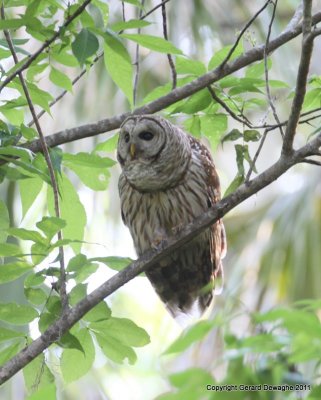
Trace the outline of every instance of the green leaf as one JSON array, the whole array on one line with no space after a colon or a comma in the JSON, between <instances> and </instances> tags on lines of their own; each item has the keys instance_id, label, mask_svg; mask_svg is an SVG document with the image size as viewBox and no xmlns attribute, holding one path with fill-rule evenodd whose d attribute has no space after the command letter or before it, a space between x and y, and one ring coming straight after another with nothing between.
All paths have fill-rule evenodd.
<instances>
[{"instance_id":1,"label":"green leaf","mask_svg":"<svg viewBox=\"0 0 321 400\"><path fill-rule=\"evenodd\" d=\"M321 89L319 88L314 88L316 89L309 90L306 94L304 100L303 107L303 111L309 111L315 108L319 108L321 105Z\"/></svg>"},{"instance_id":2,"label":"green leaf","mask_svg":"<svg viewBox=\"0 0 321 400\"><path fill-rule=\"evenodd\" d=\"M28 83L28 87L30 94L32 102L40 106L41 107L50 114L50 108L49 104L53 99L53 98L49 92L40 89L37 85L30 83Z\"/></svg>"},{"instance_id":3,"label":"green leaf","mask_svg":"<svg viewBox=\"0 0 321 400\"><path fill-rule=\"evenodd\" d=\"M82 347L84 351L84 353L76 349L64 349L62 353L61 360L61 371L65 382L68 383L78 379L87 373L91 368L93 364L95 356L95 350L93 342L90 334L86 328L84 328L73 334L78 340Z\"/></svg>"},{"instance_id":4,"label":"green leaf","mask_svg":"<svg viewBox=\"0 0 321 400\"><path fill-rule=\"evenodd\" d=\"M89 261L94 261L103 263L109 267L114 270L119 271L123 269L133 262L133 260L127 257L126 258L113 256L109 256L107 257L95 257L88 260Z\"/></svg>"},{"instance_id":5,"label":"green leaf","mask_svg":"<svg viewBox=\"0 0 321 400\"><path fill-rule=\"evenodd\" d=\"M87 313L83 318L85 321L93 323L94 322L98 322L103 321L110 318L111 316L111 311L106 302L102 301L96 306Z\"/></svg>"},{"instance_id":6,"label":"green leaf","mask_svg":"<svg viewBox=\"0 0 321 400\"><path fill-rule=\"evenodd\" d=\"M98 143L96 147L94 148L93 153L98 152L100 151L108 153L112 152L116 149L118 141L118 134L114 134L114 135L105 141L103 142Z\"/></svg>"},{"instance_id":7,"label":"green leaf","mask_svg":"<svg viewBox=\"0 0 321 400\"><path fill-rule=\"evenodd\" d=\"M107 320L96 322L90 324L90 328L96 332L105 333L106 337L112 337L123 344L127 346L141 347L146 345L151 342L149 336L145 330L139 327L132 321L128 319L124 318L118 318L112 317Z\"/></svg>"},{"instance_id":8,"label":"green leaf","mask_svg":"<svg viewBox=\"0 0 321 400\"><path fill-rule=\"evenodd\" d=\"M40 221L35 225L41 230L42 230L49 240L50 240L62 229L66 227L66 221L60 218L56 217L43 217L41 221Z\"/></svg>"},{"instance_id":9,"label":"green leaf","mask_svg":"<svg viewBox=\"0 0 321 400\"><path fill-rule=\"evenodd\" d=\"M111 25L111 29L116 32L121 31L127 29L136 29L145 27L151 25L151 23L145 20L130 19L132 20L118 22Z\"/></svg>"},{"instance_id":10,"label":"green leaf","mask_svg":"<svg viewBox=\"0 0 321 400\"><path fill-rule=\"evenodd\" d=\"M0 303L0 320L13 324L18 325L23 325L31 322L38 317L38 313L35 309L31 307L26 305L22 305L14 303Z\"/></svg>"},{"instance_id":11,"label":"green leaf","mask_svg":"<svg viewBox=\"0 0 321 400\"><path fill-rule=\"evenodd\" d=\"M86 213L84 208L74 187L64 173L59 181L59 186L61 197L61 201L60 205L61 211L61 218L65 220L67 224L63 229L63 234L64 238L82 241L83 239L84 231L86 223ZM48 190L48 208L51 215L55 215L53 196L52 190ZM73 243L71 246L75 252L79 252L81 247L81 243Z\"/></svg>"},{"instance_id":12,"label":"green leaf","mask_svg":"<svg viewBox=\"0 0 321 400\"><path fill-rule=\"evenodd\" d=\"M30 208L34 203L42 188L44 182L38 177L33 178L23 179L18 181L22 208L22 215L24 218L26 214Z\"/></svg>"},{"instance_id":13,"label":"green leaf","mask_svg":"<svg viewBox=\"0 0 321 400\"><path fill-rule=\"evenodd\" d=\"M215 326L214 321L207 321L203 320L205 321L200 321L194 325L186 331L177 339L171 344L164 354L181 353L193 344L194 342L199 341L205 337L209 332Z\"/></svg>"},{"instance_id":14,"label":"green leaf","mask_svg":"<svg viewBox=\"0 0 321 400\"><path fill-rule=\"evenodd\" d=\"M67 90L67 91L72 92L72 82L70 78L64 73L60 71L52 66L51 67L51 71L49 77L52 83L53 83L57 86Z\"/></svg>"},{"instance_id":15,"label":"green leaf","mask_svg":"<svg viewBox=\"0 0 321 400\"><path fill-rule=\"evenodd\" d=\"M193 115L192 117L184 121L184 128L194 136L194 137L199 138L201 137L201 128L200 117L197 115Z\"/></svg>"},{"instance_id":16,"label":"green leaf","mask_svg":"<svg viewBox=\"0 0 321 400\"><path fill-rule=\"evenodd\" d=\"M254 63L247 67L245 72L245 76L249 78L257 78L261 76L265 73L265 66L264 61L259 61L261 62ZM269 57L267 60L268 71L269 70L270 70L272 66L272 61Z\"/></svg>"},{"instance_id":17,"label":"green leaf","mask_svg":"<svg viewBox=\"0 0 321 400\"><path fill-rule=\"evenodd\" d=\"M59 44L59 46L56 50L54 46L52 51L51 56L55 61L63 65L70 67L76 67L79 65L77 60L76 57L68 52L68 48L61 49Z\"/></svg>"},{"instance_id":18,"label":"green leaf","mask_svg":"<svg viewBox=\"0 0 321 400\"><path fill-rule=\"evenodd\" d=\"M16 343L12 345L7 347L3 350L0 353L0 365L3 365L18 353L23 346L21 343Z\"/></svg>"},{"instance_id":19,"label":"green leaf","mask_svg":"<svg viewBox=\"0 0 321 400\"><path fill-rule=\"evenodd\" d=\"M157 52L169 54L183 54L181 50L177 48L170 42L160 37L150 35L136 34L121 34L120 36L129 40L133 41L141 46Z\"/></svg>"},{"instance_id":20,"label":"green leaf","mask_svg":"<svg viewBox=\"0 0 321 400\"><path fill-rule=\"evenodd\" d=\"M178 113L182 112L188 114L194 114L205 109L206 108L211 104L212 100L212 98L210 94L207 89L203 89L189 97L187 100L181 103L175 108L174 109L173 113Z\"/></svg>"},{"instance_id":21,"label":"green leaf","mask_svg":"<svg viewBox=\"0 0 321 400\"><path fill-rule=\"evenodd\" d=\"M98 155L90 153L86 153L82 152L80 153L74 154L64 153L63 155L63 159L66 165L77 165L82 167L95 168L109 168L116 164L113 160L107 157L101 157Z\"/></svg>"},{"instance_id":22,"label":"green leaf","mask_svg":"<svg viewBox=\"0 0 321 400\"><path fill-rule=\"evenodd\" d=\"M239 144L236 144L235 147L236 155L236 159L238 170L238 174L241 176L245 175L244 174L244 146Z\"/></svg>"},{"instance_id":23,"label":"green leaf","mask_svg":"<svg viewBox=\"0 0 321 400\"><path fill-rule=\"evenodd\" d=\"M131 106L133 103L133 89L132 78L133 72L132 63L128 51L118 38L114 35L110 34L107 32L105 36L104 51L104 60L107 71L115 83L123 92L126 96Z\"/></svg>"},{"instance_id":24,"label":"green leaf","mask_svg":"<svg viewBox=\"0 0 321 400\"><path fill-rule=\"evenodd\" d=\"M244 175L240 175L238 173L226 190L223 197L225 197L232 193L233 192L243 183L244 183Z\"/></svg>"},{"instance_id":25,"label":"green leaf","mask_svg":"<svg viewBox=\"0 0 321 400\"><path fill-rule=\"evenodd\" d=\"M0 22L0 28L1 30L8 29L16 29L21 27L25 25L26 22L24 18L20 18L18 19L1 19Z\"/></svg>"},{"instance_id":26,"label":"green leaf","mask_svg":"<svg viewBox=\"0 0 321 400\"><path fill-rule=\"evenodd\" d=\"M29 230L22 228L9 228L8 231L9 235L16 237L23 240L33 241L47 245L49 244L47 239L44 237L38 232L33 230Z\"/></svg>"},{"instance_id":27,"label":"green leaf","mask_svg":"<svg viewBox=\"0 0 321 400\"><path fill-rule=\"evenodd\" d=\"M45 386L40 388L25 400L44 400L42 399L51 400L55 400L57 399L56 394L56 386L54 385L47 385Z\"/></svg>"},{"instance_id":28,"label":"green leaf","mask_svg":"<svg viewBox=\"0 0 321 400\"><path fill-rule=\"evenodd\" d=\"M0 243L0 257L10 257L17 256L22 254L22 252L19 246L16 245L11 243Z\"/></svg>"},{"instance_id":29,"label":"green leaf","mask_svg":"<svg viewBox=\"0 0 321 400\"><path fill-rule=\"evenodd\" d=\"M7 239L7 228L9 228L10 222L8 210L4 201L0 200L0 243L5 243Z\"/></svg>"},{"instance_id":30,"label":"green leaf","mask_svg":"<svg viewBox=\"0 0 321 400\"><path fill-rule=\"evenodd\" d=\"M87 59L96 53L99 47L99 43L97 37L87 29L82 29L80 33L76 37L71 46L73 53L77 59L80 65L83 65Z\"/></svg>"},{"instance_id":31,"label":"green leaf","mask_svg":"<svg viewBox=\"0 0 321 400\"><path fill-rule=\"evenodd\" d=\"M245 130L244 133L244 139L246 142L253 141L253 142L258 141L261 137L261 135L259 131L255 130Z\"/></svg>"},{"instance_id":32,"label":"green leaf","mask_svg":"<svg viewBox=\"0 0 321 400\"><path fill-rule=\"evenodd\" d=\"M36 265L43 261L49 254L50 250L49 246L38 242L39 243L34 243L31 247L32 258L32 262Z\"/></svg>"},{"instance_id":33,"label":"green leaf","mask_svg":"<svg viewBox=\"0 0 321 400\"><path fill-rule=\"evenodd\" d=\"M24 275L26 272L30 271L33 267L32 265L24 261L18 261L9 263L1 265L0 266L0 283L2 284L8 282L13 281Z\"/></svg>"},{"instance_id":34,"label":"green leaf","mask_svg":"<svg viewBox=\"0 0 321 400\"><path fill-rule=\"evenodd\" d=\"M38 273L34 273L28 274L28 275L25 280L24 283L25 288L27 288L41 285L44 281L45 280L45 276L40 274L42 273L40 272L36 272Z\"/></svg>"},{"instance_id":35,"label":"green leaf","mask_svg":"<svg viewBox=\"0 0 321 400\"><path fill-rule=\"evenodd\" d=\"M36 136L37 138L37 131L36 133L35 129L25 126L27 125L21 124L20 127L21 133L25 139L29 140L27 141L34 139Z\"/></svg>"},{"instance_id":36,"label":"green leaf","mask_svg":"<svg viewBox=\"0 0 321 400\"><path fill-rule=\"evenodd\" d=\"M9 122L13 125L18 126L24 122L24 110L22 109L18 109L16 108L15 110L11 109L6 109L2 107L0 107L0 110L1 112Z\"/></svg>"},{"instance_id":37,"label":"green leaf","mask_svg":"<svg viewBox=\"0 0 321 400\"><path fill-rule=\"evenodd\" d=\"M234 141L238 140L238 139L243 137L243 133L239 130L237 129L233 129L225 135L224 136L222 139L222 143L226 142L227 141Z\"/></svg>"},{"instance_id":38,"label":"green leaf","mask_svg":"<svg viewBox=\"0 0 321 400\"><path fill-rule=\"evenodd\" d=\"M190 59L186 57L177 57L176 60L176 70L177 74L191 74L197 76L198 76L202 75L206 73L206 68L202 62Z\"/></svg>"},{"instance_id":39,"label":"green leaf","mask_svg":"<svg viewBox=\"0 0 321 400\"><path fill-rule=\"evenodd\" d=\"M29 302L35 305L40 305L45 303L48 297L48 294L43 290L39 288L25 288L24 291L26 297Z\"/></svg>"},{"instance_id":40,"label":"green leaf","mask_svg":"<svg viewBox=\"0 0 321 400\"><path fill-rule=\"evenodd\" d=\"M36 390L46 387L54 382L55 379L53 375L46 364L44 354L41 354L33 360L28 363L23 369L23 373L26 386L29 393L31 393Z\"/></svg>"},{"instance_id":41,"label":"green leaf","mask_svg":"<svg viewBox=\"0 0 321 400\"><path fill-rule=\"evenodd\" d=\"M85 355L84 349L83 348L77 337L73 335L69 332L66 332L59 341L58 343L59 345L60 346L65 349L75 349L80 351Z\"/></svg>"},{"instance_id":42,"label":"green leaf","mask_svg":"<svg viewBox=\"0 0 321 400\"><path fill-rule=\"evenodd\" d=\"M21 148L22 147L9 146L11 147L0 148L0 154L3 155L17 157L26 162L28 162L33 159L34 155L30 150Z\"/></svg>"},{"instance_id":43,"label":"green leaf","mask_svg":"<svg viewBox=\"0 0 321 400\"><path fill-rule=\"evenodd\" d=\"M203 388L207 386L205 385L212 384L215 382L211 374L208 372L200 368L190 368L182 372L171 374L169 378L170 382L173 386L177 388L196 387L200 389L200 394L204 393Z\"/></svg>"},{"instance_id":44,"label":"green leaf","mask_svg":"<svg viewBox=\"0 0 321 400\"><path fill-rule=\"evenodd\" d=\"M96 332L95 334L98 344L102 350L105 356L117 363L122 363L127 358L131 365L135 363L137 359L136 353L134 351L131 347L125 345L115 338L108 335L103 332Z\"/></svg>"},{"instance_id":45,"label":"green leaf","mask_svg":"<svg viewBox=\"0 0 321 400\"><path fill-rule=\"evenodd\" d=\"M212 57L209 62L208 69L212 70L219 66L224 60L233 46L229 45L221 49L215 53ZM244 50L243 47L242 43L240 42L235 49L232 55L229 60L230 61L234 60L236 58L242 54Z\"/></svg>"},{"instance_id":46,"label":"green leaf","mask_svg":"<svg viewBox=\"0 0 321 400\"><path fill-rule=\"evenodd\" d=\"M0 330L0 342L4 342L9 340L17 338L21 338L25 337L25 334L22 332L20 332L5 328L6 327L1 327Z\"/></svg>"},{"instance_id":47,"label":"green leaf","mask_svg":"<svg viewBox=\"0 0 321 400\"><path fill-rule=\"evenodd\" d=\"M213 150L216 148L227 129L227 118L226 114L216 113L218 114L208 114L200 117L202 133L208 138L211 144Z\"/></svg>"}]
</instances>

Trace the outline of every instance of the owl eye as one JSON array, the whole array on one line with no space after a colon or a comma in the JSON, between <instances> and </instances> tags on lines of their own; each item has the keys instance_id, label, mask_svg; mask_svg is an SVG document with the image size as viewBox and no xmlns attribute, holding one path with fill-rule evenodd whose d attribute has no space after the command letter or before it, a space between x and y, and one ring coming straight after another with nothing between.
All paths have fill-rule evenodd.
<instances>
[{"instance_id":1,"label":"owl eye","mask_svg":"<svg viewBox=\"0 0 321 400\"><path fill-rule=\"evenodd\" d=\"M140 139L148 141L152 140L154 136L154 134L148 131L142 131L144 132L140 132L138 136L139 136Z\"/></svg>"},{"instance_id":2,"label":"owl eye","mask_svg":"<svg viewBox=\"0 0 321 400\"><path fill-rule=\"evenodd\" d=\"M128 143L130 139L130 136L128 132L126 132L124 136L124 139L126 143Z\"/></svg>"}]
</instances>

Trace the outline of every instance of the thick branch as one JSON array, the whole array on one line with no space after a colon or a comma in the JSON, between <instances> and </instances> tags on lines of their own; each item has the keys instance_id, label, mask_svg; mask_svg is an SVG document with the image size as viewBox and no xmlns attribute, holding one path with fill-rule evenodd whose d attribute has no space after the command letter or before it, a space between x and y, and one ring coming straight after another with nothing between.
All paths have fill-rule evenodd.
<instances>
[{"instance_id":1,"label":"thick branch","mask_svg":"<svg viewBox=\"0 0 321 400\"><path fill-rule=\"evenodd\" d=\"M43 53L45 49L47 49L65 30L68 25L83 12L86 7L92 0L85 0L81 6L72 14L67 18L63 25L62 24L56 33L48 40L33 54L16 70L3 81L0 86L0 93L4 87L8 85L17 75L29 67L33 61L37 59L39 55Z\"/></svg>"},{"instance_id":2,"label":"thick branch","mask_svg":"<svg viewBox=\"0 0 321 400\"><path fill-rule=\"evenodd\" d=\"M0 384L4 383L57 340L65 333L89 311L101 301L119 288L142 272L148 269L169 255L175 250L187 243L200 233L242 202L273 182L294 165L301 162L306 158L318 152L321 146L321 133L316 138L306 145L289 156L282 156L278 161L265 171L249 182L241 186L233 193L222 200L194 221L186 226L176 235L168 239L167 243L162 243L161 248L156 250L152 249L143 254L139 259L115 275L87 296L66 313L47 329L39 338L35 340L0 368Z\"/></svg>"},{"instance_id":3,"label":"thick branch","mask_svg":"<svg viewBox=\"0 0 321 400\"><path fill-rule=\"evenodd\" d=\"M303 0L303 18L302 29L303 33L301 54L297 78L295 93L291 108L290 115L286 128L283 144L282 152L285 154L290 154L293 150L293 143L296 131L297 124L298 124L303 103L306 91L307 80L312 53L314 36L311 35L312 21L311 11L312 5L312 0Z\"/></svg>"},{"instance_id":4,"label":"thick branch","mask_svg":"<svg viewBox=\"0 0 321 400\"><path fill-rule=\"evenodd\" d=\"M201 76L189 83L172 91L168 94L160 98L134 110L132 114L152 114L161 110L178 101L188 97L193 94L228 75L233 73L256 61L262 60L264 55L264 44L251 49L239 57L225 65L224 68L219 67ZM49 147L52 147L84 138L94 136L112 130L117 129L129 114L131 113L127 112L122 114L93 123L61 131L46 137L46 141ZM285 31L269 43L269 51L272 52L297 36L302 32L302 24L289 31ZM35 152L41 151L39 140L26 144L26 147ZM313 16L312 21L313 25L321 21L321 11Z\"/></svg>"}]
</instances>

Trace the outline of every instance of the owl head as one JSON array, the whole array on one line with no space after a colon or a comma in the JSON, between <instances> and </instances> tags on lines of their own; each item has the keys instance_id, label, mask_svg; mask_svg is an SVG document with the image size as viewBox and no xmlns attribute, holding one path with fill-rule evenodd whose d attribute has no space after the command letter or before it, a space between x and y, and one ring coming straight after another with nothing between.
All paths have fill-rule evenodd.
<instances>
[{"instance_id":1,"label":"owl head","mask_svg":"<svg viewBox=\"0 0 321 400\"><path fill-rule=\"evenodd\" d=\"M117 151L117 157L126 178L135 189L145 192L149 192L166 189L177 185L184 175L189 163L191 155L190 143L188 137L183 131L160 116L148 115L140 115L127 118L122 125L119 136Z\"/></svg>"}]
</instances>

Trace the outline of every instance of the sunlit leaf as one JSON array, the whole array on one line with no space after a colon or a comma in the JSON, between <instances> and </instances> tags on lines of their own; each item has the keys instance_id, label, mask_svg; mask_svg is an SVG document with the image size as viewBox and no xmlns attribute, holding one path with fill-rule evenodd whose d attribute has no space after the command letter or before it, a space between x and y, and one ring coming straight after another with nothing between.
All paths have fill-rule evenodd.
<instances>
[{"instance_id":1,"label":"sunlit leaf","mask_svg":"<svg viewBox=\"0 0 321 400\"><path fill-rule=\"evenodd\" d=\"M22 276L33 268L33 265L30 264L24 261L15 261L17 262L12 262L1 265L0 266L0 282L1 284L15 280Z\"/></svg>"},{"instance_id":2,"label":"sunlit leaf","mask_svg":"<svg viewBox=\"0 0 321 400\"><path fill-rule=\"evenodd\" d=\"M106 32L105 38L104 51L104 60L107 71L115 83L123 92L126 96L128 100L131 105L133 104L133 91L132 76L133 72L132 63L128 52L126 48L116 36Z\"/></svg>"},{"instance_id":3,"label":"sunlit leaf","mask_svg":"<svg viewBox=\"0 0 321 400\"><path fill-rule=\"evenodd\" d=\"M32 321L38 317L38 312L33 308L29 306L13 303L0 303L0 320L13 324L18 325L23 325L28 323Z\"/></svg>"},{"instance_id":4,"label":"sunlit leaf","mask_svg":"<svg viewBox=\"0 0 321 400\"><path fill-rule=\"evenodd\" d=\"M135 42L136 43L151 50L162 53L173 54L182 54L182 51L174 46L172 43L160 37L150 35L138 34L121 34L120 36Z\"/></svg>"},{"instance_id":5,"label":"sunlit leaf","mask_svg":"<svg viewBox=\"0 0 321 400\"><path fill-rule=\"evenodd\" d=\"M77 339L85 352L80 351L76 349L64 349L62 353L61 360L61 370L64 381L68 383L78 379L82 376L86 374L91 368L94 361L95 355L95 351L94 344L88 329L84 328L77 332L73 332L73 334Z\"/></svg>"}]
</instances>

